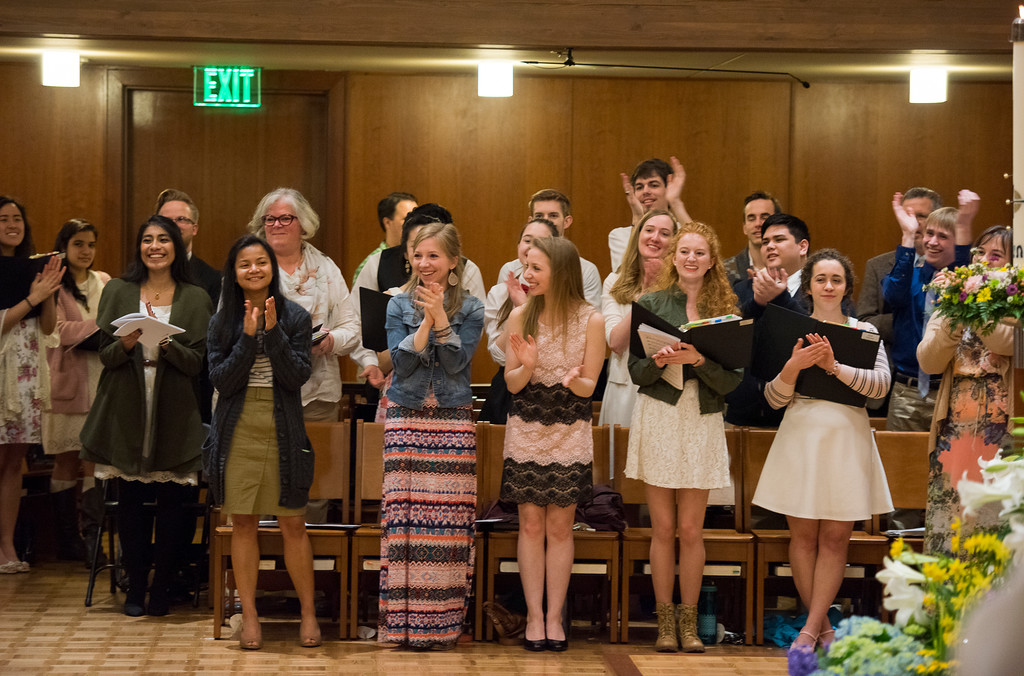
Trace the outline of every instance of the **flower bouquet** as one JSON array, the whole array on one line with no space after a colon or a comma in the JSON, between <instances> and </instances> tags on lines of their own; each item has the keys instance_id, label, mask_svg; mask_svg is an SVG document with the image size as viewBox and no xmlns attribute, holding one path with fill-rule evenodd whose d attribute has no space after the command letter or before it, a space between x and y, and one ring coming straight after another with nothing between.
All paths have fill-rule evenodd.
<instances>
[{"instance_id":1,"label":"flower bouquet","mask_svg":"<svg viewBox=\"0 0 1024 676\"><path fill-rule=\"evenodd\" d=\"M952 556L918 554L905 548L902 540L895 541L877 577L884 585L884 608L896 612L895 625L887 625L871 618L852 617L842 621L836 631L834 642L827 649L816 651L792 649L789 655L789 673L795 676L834 674L951 674L957 668L953 648L959 639L963 617L1004 579L1013 558L1024 562L1024 455L1013 454L981 462L983 482L961 480L957 487L967 516L989 503L1000 502L1003 524L998 533L976 533L961 541L959 522L953 523Z\"/></svg>"},{"instance_id":2,"label":"flower bouquet","mask_svg":"<svg viewBox=\"0 0 1024 676\"><path fill-rule=\"evenodd\" d=\"M1009 318L1020 320L1024 315L1024 268L1006 266L994 270L981 262L953 269L936 272L931 283L924 288L935 293L935 311L950 319L953 323L968 327L977 333L988 334L1000 320Z\"/></svg>"}]
</instances>

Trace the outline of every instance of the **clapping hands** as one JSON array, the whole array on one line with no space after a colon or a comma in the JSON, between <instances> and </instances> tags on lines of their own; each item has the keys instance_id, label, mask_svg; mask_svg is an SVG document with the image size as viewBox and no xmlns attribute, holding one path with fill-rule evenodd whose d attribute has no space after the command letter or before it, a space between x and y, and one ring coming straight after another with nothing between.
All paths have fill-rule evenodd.
<instances>
[{"instance_id":1,"label":"clapping hands","mask_svg":"<svg viewBox=\"0 0 1024 676\"><path fill-rule=\"evenodd\" d=\"M509 345L519 362L531 372L536 366L538 354L537 346L533 336L528 336L524 337L517 333L512 333L509 337Z\"/></svg>"}]
</instances>

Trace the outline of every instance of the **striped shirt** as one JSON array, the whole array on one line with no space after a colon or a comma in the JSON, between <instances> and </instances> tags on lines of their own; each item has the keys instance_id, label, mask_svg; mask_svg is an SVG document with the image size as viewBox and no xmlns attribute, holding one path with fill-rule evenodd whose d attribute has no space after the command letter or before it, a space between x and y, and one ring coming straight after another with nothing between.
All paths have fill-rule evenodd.
<instances>
[{"instance_id":1,"label":"striped shirt","mask_svg":"<svg viewBox=\"0 0 1024 676\"><path fill-rule=\"evenodd\" d=\"M265 332L262 330L258 330L255 336L257 343L257 351L255 359L250 372L248 383L248 387L264 387L268 388L273 386L273 375L272 366L269 357L265 354L264 344Z\"/></svg>"}]
</instances>

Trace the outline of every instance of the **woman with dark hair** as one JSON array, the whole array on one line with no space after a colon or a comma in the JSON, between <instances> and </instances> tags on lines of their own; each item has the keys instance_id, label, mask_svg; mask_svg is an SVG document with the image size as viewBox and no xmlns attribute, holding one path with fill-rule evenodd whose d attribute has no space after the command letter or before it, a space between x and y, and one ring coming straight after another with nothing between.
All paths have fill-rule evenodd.
<instances>
[{"instance_id":1,"label":"woman with dark hair","mask_svg":"<svg viewBox=\"0 0 1024 676\"><path fill-rule=\"evenodd\" d=\"M586 302L578 252L570 240L544 236L533 241L526 257L527 266L523 278L529 287L528 300L509 314L505 379L512 398L504 444L501 498L517 503L520 527L517 557L528 612L523 645L528 651L564 651L569 647L563 624L563 609L573 562L574 544L572 529L577 504L590 498L593 482L592 397L605 353L602 316Z\"/></svg>"},{"instance_id":2,"label":"woman with dark hair","mask_svg":"<svg viewBox=\"0 0 1024 676\"><path fill-rule=\"evenodd\" d=\"M58 558L91 561L79 531L75 489L83 464L78 455L82 449L80 435L95 394L102 367L96 347L84 341L97 331L96 316L103 287L111 279L107 273L92 270L98 233L94 225L85 219L71 219L61 227L54 244L54 250L65 254L65 270L57 300L57 328L60 346L47 349L51 388L50 407L44 411L42 421L42 440L44 453L54 456L54 467L50 482L50 491L56 525ZM96 487L92 463L85 463L82 496L83 534L94 534L102 517L102 490Z\"/></svg>"},{"instance_id":3,"label":"woman with dark hair","mask_svg":"<svg viewBox=\"0 0 1024 676\"><path fill-rule=\"evenodd\" d=\"M41 442L41 413L49 396L49 381L43 349L52 342L51 336L57 322L54 295L60 287L63 270L60 259L52 256L41 269L28 258L35 253L30 228L23 206L10 197L0 195L0 386L3 394L0 398L0 574L28 572L29 564L19 559L12 541L21 497L21 467L28 445Z\"/></svg>"},{"instance_id":4,"label":"woman with dark hair","mask_svg":"<svg viewBox=\"0 0 1024 676\"><path fill-rule=\"evenodd\" d=\"M1009 451L1013 446L1009 428L1011 405L1009 390L1015 327L1007 323L997 323L989 333L983 334L952 322L939 312L933 312L917 350L918 361L925 373L942 373L930 433L929 487L925 523L925 552L952 554L953 522L958 519L962 522L961 538L965 539L976 531L999 526L998 503L983 507L976 516L965 516L955 485L965 475L973 481L982 481L979 460L991 461L997 453ZM974 242L973 263L986 263L994 271L1009 264L1012 247L1012 230L1003 225L986 229Z\"/></svg>"},{"instance_id":5,"label":"woman with dark hair","mask_svg":"<svg viewBox=\"0 0 1024 676\"><path fill-rule=\"evenodd\" d=\"M852 390L871 399L883 398L890 384L890 371L884 347L880 341L873 369L856 368L837 361L827 337L811 334L796 341L791 356L777 377L765 385L765 398L774 409L787 408L760 475L752 503L786 516L791 535L789 551L794 583L809 615L792 646L810 649L817 643L829 645L834 635L827 613L843 580L850 534L855 522L893 509L888 486L865 407L848 405L804 396L794 389L801 371L817 366ZM875 333L875 327L843 313L843 301L851 296L855 280L849 259L834 249L822 249L809 256L801 271L801 288L809 299L812 318Z\"/></svg>"},{"instance_id":6,"label":"woman with dark hair","mask_svg":"<svg viewBox=\"0 0 1024 676\"><path fill-rule=\"evenodd\" d=\"M196 484L204 433L198 402L198 376L205 350L206 331L211 311L210 297L202 288L192 285L185 263L187 256L178 226L166 217L153 216L139 227L133 259L124 275L107 283L100 300L96 325L100 330L100 358L103 365L96 396L81 435L83 460L97 463L96 478L115 480L119 504L117 520L129 585L123 610L127 616L166 615L169 607L168 589L184 549L194 534L194 516L182 507ZM141 330L117 338L113 321L129 313L146 313L184 330L151 347L140 343ZM156 563L148 607L145 603L150 565ZM156 501L155 538L151 543L155 519L142 505Z\"/></svg>"},{"instance_id":7,"label":"woman with dark hair","mask_svg":"<svg viewBox=\"0 0 1024 676\"><path fill-rule=\"evenodd\" d=\"M471 362L482 332L483 306L480 300L466 293L460 284L464 268L458 232L453 224L424 225L416 237L412 257L412 278L387 306L386 330L394 371L385 423L379 618L379 641L422 649L454 649L461 632L471 588L474 554L474 526L476 514L476 436L472 415Z\"/></svg>"},{"instance_id":8,"label":"woman with dark hair","mask_svg":"<svg viewBox=\"0 0 1024 676\"><path fill-rule=\"evenodd\" d=\"M232 562L242 608L241 649L257 650L263 643L255 602L259 557L257 534L260 515L275 514L284 540L285 562L301 604L300 646L320 646L321 636L315 615L312 552L305 526L304 512L313 475L313 454L305 433L300 392L311 371L311 324L308 312L281 294L274 251L260 238L247 234L233 244L224 267L220 307L209 323L208 342L212 381L219 394L204 456L204 468L215 499L231 517L234 529L231 545Z\"/></svg>"},{"instance_id":9,"label":"woman with dark hair","mask_svg":"<svg viewBox=\"0 0 1024 676\"><path fill-rule=\"evenodd\" d=\"M696 631L697 603L706 559L702 530L710 490L730 486L729 459L723 424L724 397L740 383L741 373L726 369L685 342L677 342L644 359L628 354L628 372L639 389L632 414L625 470L626 477L643 481L652 524L650 552L651 576L655 597L659 632L654 648L660 652L704 652L704 646ZM736 312L736 297L728 282L721 255L720 244L714 229L701 222L684 223L665 247L665 258L656 290L642 296L637 303L675 326ZM685 378L680 390L661 377L667 364L680 364ZM678 555L679 607L672 606Z\"/></svg>"}]
</instances>

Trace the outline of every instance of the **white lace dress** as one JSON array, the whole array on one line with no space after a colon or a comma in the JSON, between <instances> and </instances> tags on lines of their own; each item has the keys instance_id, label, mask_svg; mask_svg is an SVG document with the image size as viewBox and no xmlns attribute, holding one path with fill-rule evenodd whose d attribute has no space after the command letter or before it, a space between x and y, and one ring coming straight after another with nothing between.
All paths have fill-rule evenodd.
<instances>
[{"instance_id":1,"label":"white lace dress","mask_svg":"<svg viewBox=\"0 0 1024 676\"><path fill-rule=\"evenodd\" d=\"M698 397L698 380L688 379L676 405L672 405L641 393L637 397L632 416L625 470L626 476L653 486L675 489L687 488L702 489L724 488L730 486L729 459L724 432L724 420L721 412L700 414Z\"/></svg>"}]
</instances>

